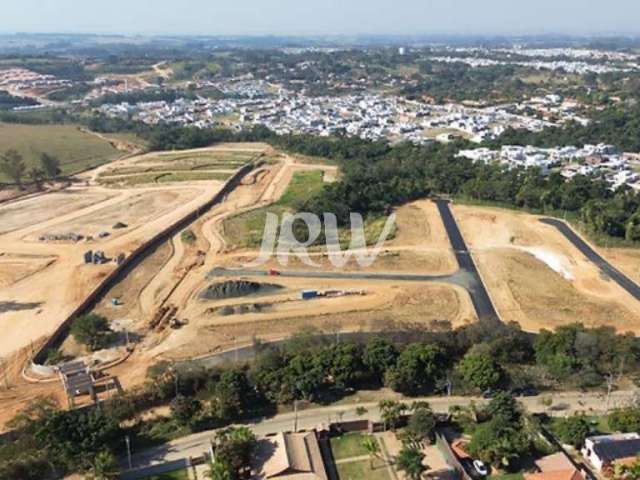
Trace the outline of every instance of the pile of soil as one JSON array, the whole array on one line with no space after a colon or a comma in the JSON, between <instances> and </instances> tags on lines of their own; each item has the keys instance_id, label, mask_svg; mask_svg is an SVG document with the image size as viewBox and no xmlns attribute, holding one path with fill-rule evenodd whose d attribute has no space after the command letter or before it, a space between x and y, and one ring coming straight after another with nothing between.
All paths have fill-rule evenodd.
<instances>
[{"instance_id":1,"label":"pile of soil","mask_svg":"<svg viewBox=\"0 0 640 480\"><path fill-rule=\"evenodd\" d=\"M201 292L199 296L202 300L218 300L242 297L250 295L269 293L284 288L283 286L274 284L265 284L241 280L230 280L220 283L216 283L211 285Z\"/></svg>"},{"instance_id":2,"label":"pile of soil","mask_svg":"<svg viewBox=\"0 0 640 480\"><path fill-rule=\"evenodd\" d=\"M234 315L237 314L260 313L271 311L273 306L271 304L257 303L252 304L230 305L214 309L212 309L210 313L222 316Z\"/></svg>"}]
</instances>

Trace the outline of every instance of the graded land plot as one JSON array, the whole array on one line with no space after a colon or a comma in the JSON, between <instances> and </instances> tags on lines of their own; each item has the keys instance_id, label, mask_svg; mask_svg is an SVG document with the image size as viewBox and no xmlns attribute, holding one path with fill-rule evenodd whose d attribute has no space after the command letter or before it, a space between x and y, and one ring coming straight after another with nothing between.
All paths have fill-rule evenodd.
<instances>
[{"instance_id":1,"label":"graded land plot","mask_svg":"<svg viewBox=\"0 0 640 480\"><path fill-rule=\"evenodd\" d=\"M134 186L138 185L205 181L225 181L239 168L248 162L260 156L261 152L249 151L222 151L206 149L183 152L155 152L130 159L102 169L97 177L98 183L109 186Z\"/></svg>"},{"instance_id":2,"label":"graded land plot","mask_svg":"<svg viewBox=\"0 0 640 480\"><path fill-rule=\"evenodd\" d=\"M607 248L603 249L599 249L599 253L614 266L635 282L640 284L640 249L618 248Z\"/></svg>"},{"instance_id":3,"label":"graded land plot","mask_svg":"<svg viewBox=\"0 0 640 480\"><path fill-rule=\"evenodd\" d=\"M138 165L145 164L176 164L198 166L209 164L232 164L241 165L257 157L261 153L252 150L230 149L231 150L213 149L193 150L177 152L157 152L148 154L138 158L134 163Z\"/></svg>"},{"instance_id":4,"label":"graded land plot","mask_svg":"<svg viewBox=\"0 0 640 480\"><path fill-rule=\"evenodd\" d=\"M282 197L271 205L246 212L223 221L223 228L225 239L231 245L241 248L254 248L260 246L265 226L267 213L273 213L279 216L287 212L291 213L323 188L323 171L294 172L292 179Z\"/></svg>"},{"instance_id":5,"label":"graded land plot","mask_svg":"<svg viewBox=\"0 0 640 480\"><path fill-rule=\"evenodd\" d=\"M53 226L35 233L27 239L35 240L42 234L58 234L72 232L96 238L100 232L109 232L111 238L145 224L175 209L176 205L182 205L192 200L201 192L197 189L157 189L135 194L123 200L87 214ZM112 228L118 223L124 224L126 228L116 229Z\"/></svg>"},{"instance_id":6,"label":"graded land plot","mask_svg":"<svg viewBox=\"0 0 640 480\"><path fill-rule=\"evenodd\" d=\"M91 134L80 131L76 125L25 125L0 123L0 151L3 152L9 149L15 149L23 156L28 169L40 166L40 156L43 152L59 158L62 174L72 174L107 163L121 156L121 152L116 149L107 141ZM10 181L4 174L0 172L0 181Z\"/></svg>"},{"instance_id":7,"label":"graded land plot","mask_svg":"<svg viewBox=\"0 0 640 480\"><path fill-rule=\"evenodd\" d=\"M99 203L107 200L113 196L107 193L71 192L67 191L51 193L9 203L0 207L0 234L21 229L44 222Z\"/></svg>"},{"instance_id":8,"label":"graded land plot","mask_svg":"<svg viewBox=\"0 0 640 480\"><path fill-rule=\"evenodd\" d=\"M9 286L19 282L40 271L52 264L57 258L53 256L24 255L5 253L0 253L0 288Z\"/></svg>"},{"instance_id":9,"label":"graded land plot","mask_svg":"<svg viewBox=\"0 0 640 480\"><path fill-rule=\"evenodd\" d=\"M227 171L159 171L155 172L126 175L104 176L99 176L98 180L100 184L107 186L114 186L131 187L141 185L146 185L203 181L218 181L223 182L231 177L231 173Z\"/></svg>"},{"instance_id":10,"label":"graded land plot","mask_svg":"<svg viewBox=\"0 0 640 480\"><path fill-rule=\"evenodd\" d=\"M606 277L554 228L539 222L539 217L520 212L491 208L454 205L454 213L467 244L470 248L493 301L503 321L517 321L525 330L536 331L578 321L592 327L602 325L614 326L621 331L640 331L640 304L612 280Z\"/></svg>"},{"instance_id":11,"label":"graded land plot","mask_svg":"<svg viewBox=\"0 0 640 480\"><path fill-rule=\"evenodd\" d=\"M382 246L379 254L370 266L361 266L353 256L341 267L333 266L323 245L309 249L309 258L323 270L331 270L342 269L352 271L401 272L424 274L451 274L459 269L435 203L428 201L418 201L401 207L396 210L396 219L389 238ZM304 193L297 196L290 189L275 206L248 212L230 219L224 223L225 233L229 241L245 239L244 247L255 247L261 244L264 227L264 218L267 210L276 213L285 211L292 202L288 198L300 198ZM376 245L384 230L387 217L381 217L373 220L365 221L365 239L368 246ZM228 258L227 267L234 267L251 262L256 254L242 254ZM339 232L340 242L345 255L350 243L350 229L346 227ZM288 268L295 270L304 270L309 268L297 257L293 255L288 258ZM265 265L265 268L282 268L275 259Z\"/></svg>"},{"instance_id":12,"label":"graded land plot","mask_svg":"<svg viewBox=\"0 0 640 480\"><path fill-rule=\"evenodd\" d=\"M181 314L189 320L189 325L178 331L173 332L159 347L155 353L162 353L173 358L183 358L233 347L239 343L251 343L254 338L272 340L286 337L304 328L312 327L328 331L378 331L405 326L433 329L449 328L473 323L477 319L467 292L458 287L437 283L407 284L373 281L298 279L275 277L268 279L243 277L242 280L281 285L283 289L261 295L249 295L243 298L231 298L215 301L193 299ZM316 289L320 291L340 290L350 293L339 297L320 297L309 300L301 300L301 290ZM226 279L213 279L212 284Z\"/></svg>"},{"instance_id":13,"label":"graded land plot","mask_svg":"<svg viewBox=\"0 0 640 480\"><path fill-rule=\"evenodd\" d=\"M164 242L126 274L122 280L111 288L99 301L92 312L102 315L111 321L117 321L130 329L139 327L138 323L144 318L140 310L139 297L141 293L150 283L166 264L172 256L174 250L171 242ZM117 299L117 304L114 304L113 299Z\"/></svg>"}]
</instances>

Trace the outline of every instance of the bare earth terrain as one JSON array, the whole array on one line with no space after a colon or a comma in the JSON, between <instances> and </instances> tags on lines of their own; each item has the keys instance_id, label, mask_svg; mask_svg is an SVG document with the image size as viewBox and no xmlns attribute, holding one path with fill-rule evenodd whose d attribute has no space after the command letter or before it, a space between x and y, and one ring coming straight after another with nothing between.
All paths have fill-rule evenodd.
<instances>
[{"instance_id":1,"label":"bare earth terrain","mask_svg":"<svg viewBox=\"0 0 640 480\"><path fill-rule=\"evenodd\" d=\"M137 264L97 302L94 311L107 317L116 331L126 329L135 345L133 353L108 370L127 389L143 380L148 366L162 359L188 359L251 344L255 339L280 340L305 327L315 327L326 332L379 331L409 326L430 329L446 329L478 321L467 290L450 283L391 280L302 278L278 276L209 276L215 267L240 268L258 256L258 248L243 247L224 227L226 221L271 205L291 193L292 180L302 172L321 172L318 182L334 182L338 175L336 167L286 155L261 144L234 144L183 152L154 153L120 160L81 174L82 185L0 206L0 322L4 334L0 339L0 356L7 358L13 389L0 393L0 422L8 419L34 395L61 394L59 382L33 384L19 375L33 347L52 333L116 267L114 261L101 265L84 265L84 251L102 249L109 258L126 255L211 199L222 186L222 180L194 180L179 173L203 169L229 176L245 162L264 159L222 202L199 214L198 219L159 246ZM595 268L554 228L540 223L535 216L505 210L454 205L453 212L502 320L519 322L526 330L534 331L579 321L589 325L611 325L623 330L640 331L640 304ZM436 205L425 199L397 208L397 228L373 265L364 268L351 261L344 267L347 272L402 273L448 276L459 269ZM640 279L640 253L613 249L602 253L635 280ZM69 338L60 345L62 353L96 362L123 356L122 345L91 355ZM175 182L149 184L146 169L171 169ZM315 248L310 255L323 271L335 270L322 248ZM41 240L42 235L80 233L83 240ZM333 294L302 300L301 291L310 289ZM310 270L298 259L290 256L287 270ZM263 271L284 269L274 258L260 267ZM216 295L240 284L256 289ZM105 185L103 179L115 176L123 181ZM241 224L234 232L248 231Z\"/></svg>"},{"instance_id":2,"label":"bare earth terrain","mask_svg":"<svg viewBox=\"0 0 640 480\"><path fill-rule=\"evenodd\" d=\"M603 277L597 268L591 263L554 228L539 222L537 216L506 210L455 205L454 212L498 311L504 321L518 321L524 329L533 331L579 321L589 326L610 325L624 331L640 331L640 306L637 301L610 279Z\"/></svg>"}]
</instances>

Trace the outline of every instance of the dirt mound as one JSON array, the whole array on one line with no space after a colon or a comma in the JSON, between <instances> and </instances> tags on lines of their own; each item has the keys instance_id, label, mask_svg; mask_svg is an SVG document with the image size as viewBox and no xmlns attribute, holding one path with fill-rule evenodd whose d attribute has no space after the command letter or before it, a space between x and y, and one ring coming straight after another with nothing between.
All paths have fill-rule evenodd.
<instances>
[{"instance_id":1,"label":"dirt mound","mask_svg":"<svg viewBox=\"0 0 640 480\"><path fill-rule=\"evenodd\" d=\"M265 303L254 303L252 304L230 305L218 308L210 309L209 308L208 312L222 316L226 316L239 314L258 313L263 313L268 312L273 310L273 305Z\"/></svg>"},{"instance_id":2,"label":"dirt mound","mask_svg":"<svg viewBox=\"0 0 640 480\"><path fill-rule=\"evenodd\" d=\"M212 284L200 293L200 298L204 300L218 300L242 297L250 295L269 293L284 288L281 285L260 283L242 280L230 280L220 283Z\"/></svg>"}]
</instances>

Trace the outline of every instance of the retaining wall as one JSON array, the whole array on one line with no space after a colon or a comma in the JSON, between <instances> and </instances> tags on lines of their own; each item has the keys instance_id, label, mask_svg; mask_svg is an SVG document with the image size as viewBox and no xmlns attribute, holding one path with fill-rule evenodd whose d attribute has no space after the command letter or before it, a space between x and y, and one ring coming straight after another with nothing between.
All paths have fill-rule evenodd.
<instances>
[{"instance_id":1,"label":"retaining wall","mask_svg":"<svg viewBox=\"0 0 640 480\"><path fill-rule=\"evenodd\" d=\"M47 351L56 346L66 337L71 323L76 317L85 313L121 279L121 275L161 244L197 219L200 215L222 201L231 191L237 187L243 177L257 166L259 162L254 161L243 166L227 180L221 189L206 203L157 234L151 239L132 252L125 258L124 262L111 272L100 284L68 317L55 331L49 338L35 353L31 363L31 370L36 371L42 367L47 355Z\"/></svg>"}]
</instances>

